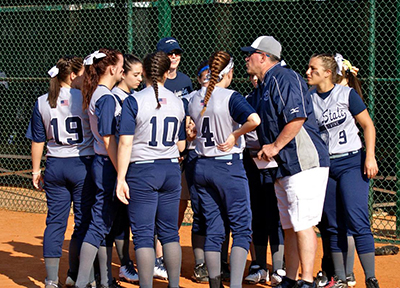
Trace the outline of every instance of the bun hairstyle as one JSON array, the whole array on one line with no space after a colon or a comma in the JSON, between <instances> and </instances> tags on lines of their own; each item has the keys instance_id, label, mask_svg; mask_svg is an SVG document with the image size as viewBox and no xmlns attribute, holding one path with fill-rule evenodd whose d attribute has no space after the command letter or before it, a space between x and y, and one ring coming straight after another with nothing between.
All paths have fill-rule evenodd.
<instances>
[{"instance_id":1,"label":"bun hairstyle","mask_svg":"<svg viewBox=\"0 0 400 288\"><path fill-rule=\"evenodd\" d=\"M68 78L69 78L71 73L79 74L82 68L83 64L83 59L79 57L75 56L66 56L60 59L59 59L55 67L56 67L57 73L53 74L50 82L47 101L48 101L51 108L56 108L57 102L61 87L61 82L67 82ZM53 70L54 66L52 69Z\"/></svg>"},{"instance_id":2,"label":"bun hairstyle","mask_svg":"<svg viewBox=\"0 0 400 288\"><path fill-rule=\"evenodd\" d=\"M330 70L331 72L331 79L333 83L336 83L337 78L338 74L337 75L338 66L336 61L334 55L327 53L316 53L312 55L311 58L317 58L321 60L322 64L322 65L326 70Z\"/></svg>"},{"instance_id":3,"label":"bun hairstyle","mask_svg":"<svg viewBox=\"0 0 400 288\"><path fill-rule=\"evenodd\" d=\"M210 79L209 84L207 88L206 93L204 100L204 107L201 112L201 117L205 113L207 105L208 102L214 89L216 84L221 80L220 78L220 74L222 70L226 67L227 67L231 60L231 57L227 52L223 51L220 51L213 53L209 59L208 63L210 68Z\"/></svg>"},{"instance_id":4,"label":"bun hairstyle","mask_svg":"<svg viewBox=\"0 0 400 288\"><path fill-rule=\"evenodd\" d=\"M160 51L145 55L143 62L143 68L145 73L145 77L151 82L154 90L157 103L157 110L162 106L159 102L158 82L163 82L163 77L165 73L170 69L171 62L168 56L165 52Z\"/></svg>"},{"instance_id":5,"label":"bun hairstyle","mask_svg":"<svg viewBox=\"0 0 400 288\"><path fill-rule=\"evenodd\" d=\"M117 50L113 49L102 48L95 52L89 55L85 58L84 62L86 62L85 67L85 72L82 89L83 101L83 109L87 109L91 100L93 94L99 83L100 77L104 75L106 71L109 66L115 65L119 62L118 56L123 54Z\"/></svg>"}]
</instances>

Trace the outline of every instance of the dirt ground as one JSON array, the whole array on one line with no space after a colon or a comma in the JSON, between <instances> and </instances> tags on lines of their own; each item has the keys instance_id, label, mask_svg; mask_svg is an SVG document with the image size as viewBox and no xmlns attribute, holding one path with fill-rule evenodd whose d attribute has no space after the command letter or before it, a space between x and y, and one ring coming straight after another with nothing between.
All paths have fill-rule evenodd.
<instances>
[{"instance_id":1,"label":"dirt ground","mask_svg":"<svg viewBox=\"0 0 400 288\"><path fill-rule=\"evenodd\" d=\"M0 210L0 288L23 287L44 287L45 272L42 254L42 247L43 233L45 226L45 215L19 212L15 212L4 210ZM380 282L380 288L400 288L400 254L396 255L384 256L376 256L376 275ZM206 288L209 284L199 284L195 283L190 280L193 269L193 256L190 244L190 226L183 226L180 231L182 251L182 268L180 285L182 288L195 287L201 287ZM68 250L69 242L72 229L72 218L70 218L69 224L67 229L60 266L60 271L59 275L62 282L65 280L68 267ZM364 277L361 266L357 257L354 270L357 282L357 287L365 287L364 282ZM316 275L319 269L322 249L320 239L318 239L319 247L314 270ZM118 260L114 252L113 271L113 275L118 275ZM167 287L167 281L155 280L154 285L155 288ZM270 287L269 282L265 284L251 285L243 285L243 287ZM122 282L122 287L130 288L139 287L136 285L130 284ZM268 263L271 264L270 255L268 255ZM229 287L229 283L224 283L225 287ZM376 244L376 246L380 246L384 244ZM249 259L247 265L251 262Z\"/></svg>"}]
</instances>

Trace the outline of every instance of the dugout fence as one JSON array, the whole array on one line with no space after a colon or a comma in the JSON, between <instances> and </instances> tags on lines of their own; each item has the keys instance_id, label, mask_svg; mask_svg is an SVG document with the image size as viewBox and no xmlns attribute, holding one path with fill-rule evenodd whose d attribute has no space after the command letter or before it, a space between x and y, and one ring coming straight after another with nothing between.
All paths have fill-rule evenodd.
<instances>
[{"instance_id":1,"label":"dugout fence","mask_svg":"<svg viewBox=\"0 0 400 288\"><path fill-rule=\"evenodd\" d=\"M246 77L244 57L239 48L248 45L259 35L272 35L283 44L283 58L291 68L304 75L311 55L315 52L339 52L360 69L364 98L377 129L376 154L380 171L377 177L371 182L370 197L371 221L375 237L380 241L400 242L400 27L400 0L383 1L371 0L302 1L298 0L221 0L95 1L0 0L0 177L0 208L33 212L46 212L44 193L32 190L30 178L30 142L24 137L35 99L47 91L49 79L47 72L61 56L74 54L82 57L102 47L108 47L135 54L140 57L155 50L156 42L164 36L175 36L184 50L180 70L190 76L195 84L195 72L198 64L216 50L221 49L231 52L235 59L235 73L232 87L245 95L252 90ZM184 221L190 224L190 212Z\"/></svg>"}]
</instances>

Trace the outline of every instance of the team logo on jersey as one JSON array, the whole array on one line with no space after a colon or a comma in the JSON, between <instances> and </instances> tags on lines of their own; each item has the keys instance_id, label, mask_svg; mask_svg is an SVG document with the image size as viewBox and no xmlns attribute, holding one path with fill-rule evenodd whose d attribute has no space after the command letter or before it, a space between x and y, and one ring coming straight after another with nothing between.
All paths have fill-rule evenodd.
<instances>
[{"instance_id":1,"label":"team logo on jersey","mask_svg":"<svg viewBox=\"0 0 400 288\"><path fill-rule=\"evenodd\" d=\"M297 107L290 109L290 113L289 111L290 114L299 113L299 107Z\"/></svg>"},{"instance_id":2,"label":"team logo on jersey","mask_svg":"<svg viewBox=\"0 0 400 288\"><path fill-rule=\"evenodd\" d=\"M61 100L60 103L61 106L69 106L69 101L67 100Z\"/></svg>"},{"instance_id":3,"label":"team logo on jersey","mask_svg":"<svg viewBox=\"0 0 400 288\"><path fill-rule=\"evenodd\" d=\"M335 110L328 109L326 110L322 113L323 121L322 121L326 128L328 129L339 126L340 125L346 121L347 116L344 110L337 107L337 109Z\"/></svg>"}]
</instances>

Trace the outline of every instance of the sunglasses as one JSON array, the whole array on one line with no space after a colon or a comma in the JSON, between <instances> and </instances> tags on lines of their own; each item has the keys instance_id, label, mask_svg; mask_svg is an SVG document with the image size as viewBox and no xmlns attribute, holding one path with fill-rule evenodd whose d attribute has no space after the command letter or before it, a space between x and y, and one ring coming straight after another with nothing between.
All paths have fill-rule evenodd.
<instances>
[{"instance_id":1,"label":"sunglasses","mask_svg":"<svg viewBox=\"0 0 400 288\"><path fill-rule=\"evenodd\" d=\"M178 50L174 50L166 54L169 56L176 55L176 56L180 56L182 53L182 52Z\"/></svg>"}]
</instances>

